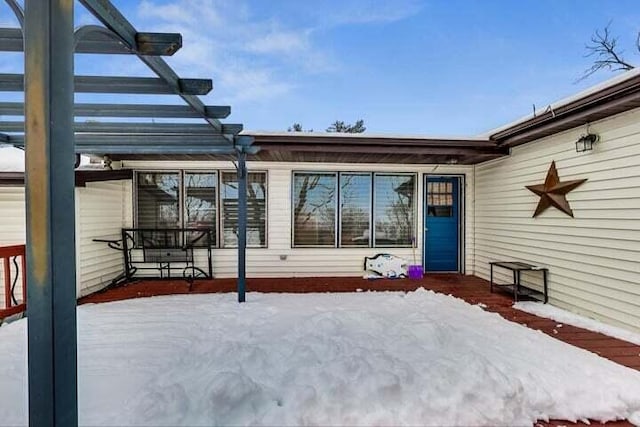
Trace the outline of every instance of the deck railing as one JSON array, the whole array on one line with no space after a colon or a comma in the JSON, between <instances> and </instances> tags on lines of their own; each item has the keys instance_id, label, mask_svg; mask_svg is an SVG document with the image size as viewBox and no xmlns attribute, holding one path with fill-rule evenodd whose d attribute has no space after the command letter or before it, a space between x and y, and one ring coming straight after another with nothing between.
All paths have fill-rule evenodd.
<instances>
[{"instance_id":1,"label":"deck railing","mask_svg":"<svg viewBox=\"0 0 640 427\"><path fill-rule=\"evenodd\" d=\"M26 292L25 245L14 245L12 246L0 246L0 274L3 284L3 305L0 305L0 319L26 311ZM18 289L18 282L22 283Z\"/></svg>"}]
</instances>

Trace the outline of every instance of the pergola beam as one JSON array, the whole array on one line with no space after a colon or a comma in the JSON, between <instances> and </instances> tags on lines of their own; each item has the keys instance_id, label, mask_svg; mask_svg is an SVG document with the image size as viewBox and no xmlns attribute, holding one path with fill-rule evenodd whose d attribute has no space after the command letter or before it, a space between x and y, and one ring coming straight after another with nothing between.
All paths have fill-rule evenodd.
<instances>
[{"instance_id":1,"label":"pergola beam","mask_svg":"<svg viewBox=\"0 0 640 427\"><path fill-rule=\"evenodd\" d=\"M75 49L75 53L82 54L122 54L131 55L137 52L145 55L164 56L171 56L182 47L182 36L178 33L157 33L145 32L137 33L136 38L136 46L135 50L130 49L124 44L115 38L100 32L86 31L77 42ZM0 28L0 51L11 52L22 52L24 48L23 38L21 29L17 28ZM81 27L76 34L83 29L89 27Z\"/></svg>"},{"instance_id":2,"label":"pergola beam","mask_svg":"<svg viewBox=\"0 0 640 427\"><path fill-rule=\"evenodd\" d=\"M129 21L107 0L80 0L80 2L106 27L112 31L129 44L130 47L134 45L137 31ZM198 97L182 93L180 90L179 79L177 75L162 58L150 56L138 55L141 60L154 72L161 78L186 102L217 130L221 132L221 124L218 120L206 116L205 106ZM229 136L231 143L233 137Z\"/></svg>"},{"instance_id":3,"label":"pergola beam","mask_svg":"<svg viewBox=\"0 0 640 427\"><path fill-rule=\"evenodd\" d=\"M200 118L203 116L199 112L195 112L189 105L158 105L136 104L101 104L79 103L74 105L74 113L76 117L115 117L162 118ZM17 116L23 116L24 112L24 104L17 102L0 102L0 115ZM205 115L210 118L225 118L230 115L231 109L229 106L205 106Z\"/></svg>"},{"instance_id":4,"label":"pergola beam","mask_svg":"<svg viewBox=\"0 0 640 427\"><path fill-rule=\"evenodd\" d=\"M74 91L77 93L104 93L151 94L176 94L175 89L167 85L166 81L160 78L138 77L94 76L76 76L74 82ZM211 79L178 79L176 83L180 94L189 95L206 95L212 90L213 84ZM0 76L0 91L9 91L20 92L24 91L24 76L20 74L1 73Z\"/></svg>"},{"instance_id":5,"label":"pergola beam","mask_svg":"<svg viewBox=\"0 0 640 427\"><path fill-rule=\"evenodd\" d=\"M107 134L75 133L75 140L77 145L94 146L106 145L115 146L140 145L144 145L151 148L160 145L175 145L179 147L183 145L197 145L202 146L215 145L229 147L234 146L222 135L167 134ZM8 143L14 145L23 145L25 138L23 135L11 135L9 139Z\"/></svg>"},{"instance_id":6,"label":"pergola beam","mask_svg":"<svg viewBox=\"0 0 640 427\"><path fill-rule=\"evenodd\" d=\"M160 134L205 135L215 136L219 135L212 127L207 124L197 123L136 123L124 122L120 123L110 122L76 122L73 127L76 133L126 134L150 134L155 135ZM24 123L21 121L0 121L0 131L9 132L24 132ZM244 127L240 124L223 124L223 133L228 134L237 134L241 132Z\"/></svg>"}]
</instances>

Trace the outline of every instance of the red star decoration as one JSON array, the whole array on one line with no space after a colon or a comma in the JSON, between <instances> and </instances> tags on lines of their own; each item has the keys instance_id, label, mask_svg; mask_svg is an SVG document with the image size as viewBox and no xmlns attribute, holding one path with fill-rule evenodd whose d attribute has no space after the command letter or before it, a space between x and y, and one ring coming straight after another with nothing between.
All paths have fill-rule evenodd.
<instances>
[{"instance_id":1,"label":"red star decoration","mask_svg":"<svg viewBox=\"0 0 640 427\"><path fill-rule=\"evenodd\" d=\"M553 206L570 216L573 217L573 213L566 198L566 194L584 183L588 179L572 180L573 181L560 182L554 160L552 163L547 174L544 184L526 186L527 189L541 197L533 215L534 218L545 211L548 207Z\"/></svg>"}]
</instances>

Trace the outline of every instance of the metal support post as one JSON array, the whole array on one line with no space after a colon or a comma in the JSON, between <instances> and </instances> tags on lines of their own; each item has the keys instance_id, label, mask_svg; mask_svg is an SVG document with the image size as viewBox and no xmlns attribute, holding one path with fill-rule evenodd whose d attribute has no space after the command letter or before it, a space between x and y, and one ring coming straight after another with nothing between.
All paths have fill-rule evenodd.
<instances>
[{"instance_id":1,"label":"metal support post","mask_svg":"<svg viewBox=\"0 0 640 427\"><path fill-rule=\"evenodd\" d=\"M237 164L238 190L238 276L237 289L239 302L245 302L246 274L246 245L247 223L247 181L246 154L242 147L238 147Z\"/></svg>"},{"instance_id":2,"label":"metal support post","mask_svg":"<svg viewBox=\"0 0 640 427\"><path fill-rule=\"evenodd\" d=\"M25 69L26 177L27 273L29 422L31 426L77 426L77 364L74 189L73 76L73 0L25 0Z\"/></svg>"}]
</instances>

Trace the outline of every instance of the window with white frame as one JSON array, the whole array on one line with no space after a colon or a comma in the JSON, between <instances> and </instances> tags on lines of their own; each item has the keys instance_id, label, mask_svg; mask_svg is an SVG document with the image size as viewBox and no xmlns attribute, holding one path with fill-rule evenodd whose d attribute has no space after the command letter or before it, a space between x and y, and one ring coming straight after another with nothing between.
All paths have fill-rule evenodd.
<instances>
[{"instance_id":1,"label":"window with white frame","mask_svg":"<svg viewBox=\"0 0 640 427\"><path fill-rule=\"evenodd\" d=\"M145 172L137 174L137 227L142 228L176 228L180 227L180 174L173 172Z\"/></svg>"},{"instance_id":2,"label":"window with white frame","mask_svg":"<svg viewBox=\"0 0 640 427\"><path fill-rule=\"evenodd\" d=\"M337 173L304 173L294 173L293 186L293 202L294 246L323 246L334 247L336 243L336 211L337 189Z\"/></svg>"},{"instance_id":3,"label":"window with white frame","mask_svg":"<svg viewBox=\"0 0 640 427\"><path fill-rule=\"evenodd\" d=\"M372 185L372 177L370 173L340 173L340 246L345 247L369 247L371 244L371 235L370 231L371 225Z\"/></svg>"},{"instance_id":4,"label":"window with white frame","mask_svg":"<svg viewBox=\"0 0 640 427\"><path fill-rule=\"evenodd\" d=\"M415 228L414 223L415 175L383 174L375 174L374 179L374 246L403 247L411 246Z\"/></svg>"},{"instance_id":5,"label":"window with white frame","mask_svg":"<svg viewBox=\"0 0 640 427\"><path fill-rule=\"evenodd\" d=\"M415 233L415 211L416 175L408 173L330 172L314 172L293 172L292 199L293 247L412 247Z\"/></svg>"},{"instance_id":6,"label":"window with white frame","mask_svg":"<svg viewBox=\"0 0 640 427\"><path fill-rule=\"evenodd\" d=\"M213 242L216 247L237 247L238 204L237 195L237 175L235 171L215 171L211 172L189 171L136 172L136 214L135 223L137 228L208 228L212 230ZM248 213L247 246L254 247L266 247L267 214L266 210L267 190L267 179L266 172L257 172L249 171L247 178L247 209Z\"/></svg>"}]
</instances>

